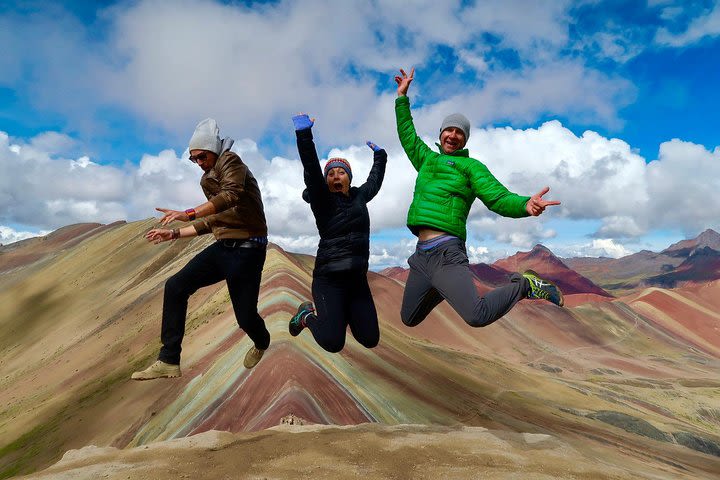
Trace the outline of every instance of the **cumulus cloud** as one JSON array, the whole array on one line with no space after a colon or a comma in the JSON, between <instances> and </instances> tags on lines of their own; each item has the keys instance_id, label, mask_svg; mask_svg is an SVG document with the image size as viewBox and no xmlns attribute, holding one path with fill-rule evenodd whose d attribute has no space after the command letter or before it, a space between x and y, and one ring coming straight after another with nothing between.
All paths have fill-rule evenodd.
<instances>
[{"instance_id":1,"label":"cumulus cloud","mask_svg":"<svg viewBox=\"0 0 720 480\"><path fill-rule=\"evenodd\" d=\"M33 232L17 230L7 226L0 225L0 245L5 245L30 238L46 235L50 231L42 230L37 232Z\"/></svg>"},{"instance_id":2,"label":"cumulus cloud","mask_svg":"<svg viewBox=\"0 0 720 480\"><path fill-rule=\"evenodd\" d=\"M473 131L468 146L478 159L487 165L497 178L512 190L520 194L531 195L538 192L545 186L552 188L545 198L558 200L563 203L558 207L550 207L548 213L576 219L601 218L624 215L643 220L645 216L639 207L648 205L647 187L644 174L646 166L644 159L633 152L628 144L618 139L607 139L589 130L579 137L556 121L550 121L535 129L496 128ZM475 216L487 216L486 210L480 209L473 212Z\"/></svg>"},{"instance_id":3,"label":"cumulus cloud","mask_svg":"<svg viewBox=\"0 0 720 480\"><path fill-rule=\"evenodd\" d=\"M600 221L593 235L597 240L623 242L637 238L654 229L678 229L692 234L707 228L717 228L716 212L720 210L720 147L711 152L701 145L675 140L661 144L659 158L647 164L626 142L587 131L578 136L554 120L534 129L490 128L472 129L468 147L473 156L488 166L495 176L512 191L525 195L537 193L546 185L552 188L545 198L562 201L560 206L550 207L543 216L518 219L501 218L475 201L468 222L468 245L481 249L470 252L477 259L492 258L494 254L479 247L501 243L519 249L529 249L535 244L558 240L558 233L546 223L554 218ZM157 215L153 207L183 209L205 202L198 184L202 171L187 159L187 151L178 156L172 149L144 155L138 165L112 166L84 156L72 159L39 150L34 139L24 143L12 142L7 134L0 132L0 167L15 174L0 177L0 222L48 229L79 222L110 222L122 219L133 220ZM317 244L317 231L309 205L302 200L302 167L297 156L265 158L251 139L238 141L234 147L259 181L271 237L282 246L312 254ZM389 158L383 188L368 206L374 235L391 230L403 231L416 176L404 153L396 146L388 148ZM372 152L363 144L331 149L320 156L322 162L333 155L347 158L352 165L356 187L366 179L372 164ZM384 250L372 251L376 262L407 258L407 244L398 251L383 243ZM599 243L591 248L606 248L609 256L614 250ZM434 137L424 137L432 145Z\"/></svg>"},{"instance_id":4,"label":"cumulus cloud","mask_svg":"<svg viewBox=\"0 0 720 480\"><path fill-rule=\"evenodd\" d=\"M622 244L608 238L598 238L586 243L576 244L568 244L560 246L552 246L552 251L557 255L564 258L581 257L596 257L619 258L635 253L635 249L629 248Z\"/></svg>"},{"instance_id":5,"label":"cumulus cloud","mask_svg":"<svg viewBox=\"0 0 720 480\"><path fill-rule=\"evenodd\" d=\"M392 241L377 241L371 242L369 263L371 270L378 271L391 266L401 266L408 269L407 260L415 250L416 239L408 236Z\"/></svg>"},{"instance_id":6,"label":"cumulus cloud","mask_svg":"<svg viewBox=\"0 0 720 480\"><path fill-rule=\"evenodd\" d=\"M720 208L720 197L717 193L720 188L720 148L716 147L712 152L700 145L675 139L661 144L658 159L647 165L647 177L649 201L648 214L652 216L650 224L657 228L682 228L685 232L694 233L709 228L717 228Z\"/></svg>"},{"instance_id":7,"label":"cumulus cloud","mask_svg":"<svg viewBox=\"0 0 720 480\"><path fill-rule=\"evenodd\" d=\"M273 234L269 234L269 241L279 245L286 250L291 252L315 255L319 241L319 235L307 235L293 236Z\"/></svg>"}]
</instances>

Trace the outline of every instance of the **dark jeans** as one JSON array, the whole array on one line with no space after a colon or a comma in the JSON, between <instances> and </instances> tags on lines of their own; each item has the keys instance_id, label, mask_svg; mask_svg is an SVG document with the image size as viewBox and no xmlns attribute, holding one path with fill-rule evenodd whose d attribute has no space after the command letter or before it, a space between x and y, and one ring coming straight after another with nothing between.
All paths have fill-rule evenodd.
<instances>
[{"instance_id":1,"label":"dark jeans","mask_svg":"<svg viewBox=\"0 0 720 480\"><path fill-rule=\"evenodd\" d=\"M316 314L308 317L306 321L317 343L328 352L336 353L343 349L345 342L347 325L358 342L367 348L373 348L378 344L380 336L376 309L367 280L367 273L363 271L346 272L326 273L313 278L312 291Z\"/></svg>"},{"instance_id":2,"label":"dark jeans","mask_svg":"<svg viewBox=\"0 0 720 480\"><path fill-rule=\"evenodd\" d=\"M480 297L473 283L473 277L470 270L464 243L460 239L446 242L426 251L418 249L408 260L410 270L404 293L401 314L402 321L408 326L417 326L442 300L447 300L453 308L471 327L482 327L488 325L502 317L520 300L526 297L530 288L528 280L516 273L511 275L509 284L495 289Z\"/></svg>"},{"instance_id":3,"label":"dark jeans","mask_svg":"<svg viewBox=\"0 0 720 480\"><path fill-rule=\"evenodd\" d=\"M253 341L256 347L265 350L270 344L270 335L257 311L257 305L262 271L266 256L266 248L251 248L229 247L218 241L208 247L197 255L177 273L168 279L165 285L161 339L163 345L158 358L167 363L180 364L181 343L184 336L188 298L200 288L226 280L231 301L238 325Z\"/></svg>"}]
</instances>

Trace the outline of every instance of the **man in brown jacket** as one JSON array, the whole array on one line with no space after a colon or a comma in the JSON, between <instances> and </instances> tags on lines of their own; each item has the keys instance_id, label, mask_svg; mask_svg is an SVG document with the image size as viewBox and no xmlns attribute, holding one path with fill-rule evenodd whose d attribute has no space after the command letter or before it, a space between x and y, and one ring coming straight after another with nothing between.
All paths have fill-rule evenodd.
<instances>
[{"instance_id":1,"label":"man in brown jacket","mask_svg":"<svg viewBox=\"0 0 720 480\"><path fill-rule=\"evenodd\" d=\"M215 119L206 119L199 123L189 143L190 160L199 165L204 172L200 182L204 193L208 201L197 207L182 211L157 208L163 215L160 225L164 226L175 220L194 223L181 228L169 229L160 228L149 231L146 235L148 241L159 243L180 238L212 233L217 241L202 251L177 273L168 279L165 285L161 336L162 346L157 361L145 370L133 373L132 379L139 380L181 376L180 363L181 344L184 335L188 298L200 288L225 280L238 324L254 343L245 356L244 364L247 369L256 365L269 345L270 335L257 309L261 275L266 255L267 229L261 195L256 180L237 154L230 151L233 140L228 138L221 140Z\"/></svg>"}]
</instances>

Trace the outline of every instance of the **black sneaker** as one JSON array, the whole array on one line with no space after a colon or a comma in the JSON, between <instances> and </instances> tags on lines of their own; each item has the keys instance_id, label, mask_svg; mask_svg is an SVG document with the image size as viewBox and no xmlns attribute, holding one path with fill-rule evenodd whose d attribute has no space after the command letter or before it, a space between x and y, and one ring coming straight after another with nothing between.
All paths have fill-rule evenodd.
<instances>
[{"instance_id":1,"label":"black sneaker","mask_svg":"<svg viewBox=\"0 0 720 480\"><path fill-rule=\"evenodd\" d=\"M562 293L558 287L553 283L543 279L535 272L532 270L528 270L523 273L523 275L529 282L531 290L528 294L528 298L535 299L545 299L559 306L563 306L564 302Z\"/></svg>"},{"instance_id":2,"label":"black sneaker","mask_svg":"<svg viewBox=\"0 0 720 480\"><path fill-rule=\"evenodd\" d=\"M307 326L306 321L307 316L313 314L315 310L312 303L308 301L301 304L298 308L297 312L291 319L289 323L289 332L293 337L298 335Z\"/></svg>"}]
</instances>

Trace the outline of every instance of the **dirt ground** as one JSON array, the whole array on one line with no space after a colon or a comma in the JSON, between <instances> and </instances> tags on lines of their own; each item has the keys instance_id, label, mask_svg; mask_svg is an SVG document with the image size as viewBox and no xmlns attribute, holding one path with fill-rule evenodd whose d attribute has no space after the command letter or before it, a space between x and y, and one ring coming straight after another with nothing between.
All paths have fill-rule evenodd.
<instances>
[{"instance_id":1,"label":"dirt ground","mask_svg":"<svg viewBox=\"0 0 720 480\"><path fill-rule=\"evenodd\" d=\"M609 448L601 451L582 442L572 445L548 435L494 431L475 427L449 428L413 425L388 426L365 424L353 427L283 425L259 432L245 434L211 431L194 436L128 449L87 447L66 453L62 460L48 469L23 478L32 479L105 479L128 480L151 479L253 479L262 480L304 478L323 479L526 479L530 480L571 479L646 479L712 478L699 472L684 472L673 467L647 463Z\"/></svg>"}]
</instances>

